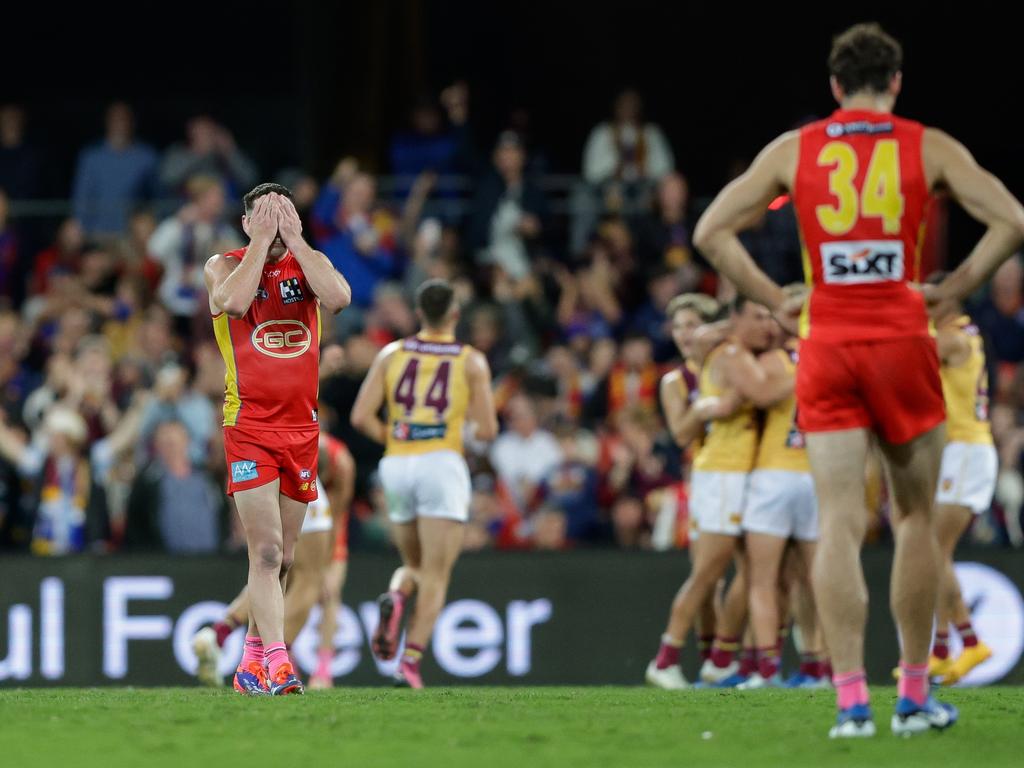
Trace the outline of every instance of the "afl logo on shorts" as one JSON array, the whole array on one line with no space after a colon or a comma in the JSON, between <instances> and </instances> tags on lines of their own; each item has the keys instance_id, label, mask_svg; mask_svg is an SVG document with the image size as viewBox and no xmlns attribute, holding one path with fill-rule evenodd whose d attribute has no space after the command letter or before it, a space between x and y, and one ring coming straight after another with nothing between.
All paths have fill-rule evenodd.
<instances>
[{"instance_id":1,"label":"afl logo on shorts","mask_svg":"<svg viewBox=\"0 0 1024 768\"><path fill-rule=\"evenodd\" d=\"M902 241L842 241L822 243L821 248L821 255L825 284L860 284L903 280L904 273L904 245Z\"/></svg>"},{"instance_id":2,"label":"afl logo on shorts","mask_svg":"<svg viewBox=\"0 0 1024 768\"><path fill-rule=\"evenodd\" d=\"M265 355L277 358L292 358L300 356L310 348L312 340L312 335L309 329L305 324L298 320L273 320L262 323L255 328L251 337L252 344L260 352Z\"/></svg>"}]
</instances>

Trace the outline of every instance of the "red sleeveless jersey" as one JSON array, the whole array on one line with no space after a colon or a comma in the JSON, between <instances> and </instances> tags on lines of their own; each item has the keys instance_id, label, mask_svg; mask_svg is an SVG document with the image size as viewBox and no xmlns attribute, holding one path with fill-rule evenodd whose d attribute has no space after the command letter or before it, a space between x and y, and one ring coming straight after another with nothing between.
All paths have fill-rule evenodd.
<instances>
[{"instance_id":1,"label":"red sleeveless jersey","mask_svg":"<svg viewBox=\"0 0 1024 768\"><path fill-rule=\"evenodd\" d=\"M298 262L289 251L276 263L266 263L254 300L243 317L235 319L222 312L213 317L216 338L226 365L224 414L223 425L278 430L305 430L318 428L317 401L321 324L319 302L307 282ZM244 259L245 248L228 252L223 256Z\"/></svg>"},{"instance_id":2,"label":"red sleeveless jersey","mask_svg":"<svg viewBox=\"0 0 1024 768\"><path fill-rule=\"evenodd\" d=\"M868 340L928 335L929 326L923 297L907 283L920 281L920 251L930 196L922 160L923 125L885 113L867 111L837 110L830 118L805 126L800 132L799 160L793 194L801 234L806 280L813 287L800 324L801 337L828 342Z\"/></svg>"}]
</instances>

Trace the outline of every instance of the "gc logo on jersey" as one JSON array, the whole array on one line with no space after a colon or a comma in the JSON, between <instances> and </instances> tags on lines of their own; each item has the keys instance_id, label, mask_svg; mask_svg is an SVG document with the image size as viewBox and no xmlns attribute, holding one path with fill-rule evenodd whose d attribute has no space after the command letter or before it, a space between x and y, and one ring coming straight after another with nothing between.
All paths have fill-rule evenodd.
<instances>
[{"instance_id":1,"label":"gc logo on jersey","mask_svg":"<svg viewBox=\"0 0 1024 768\"><path fill-rule=\"evenodd\" d=\"M310 348L312 341L312 335L310 329L299 320L287 319L283 320L272 320L262 323L255 328L251 337L252 344L258 351L265 355L277 358L292 358L300 356Z\"/></svg>"},{"instance_id":2,"label":"gc logo on jersey","mask_svg":"<svg viewBox=\"0 0 1024 768\"><path fill-rule=\"evenodd\" d=\"M284 304L288 304L300 301L304 299L299 278L292 277L279 282L279 287L282 300Z\"/></svg>"},{"instance_id":3,"label":"gc logo on jersey","mask_svg":"<svg viewBox=\"0 0 1024 768\"><path fill-rule=\"evenodd\" d=\"M821 244L824 282L830 284L860 284L902 280L904 275L904 243L899 240L886 240L884 241L848 241L828 242Z\"/></svg>"}]
</instances>

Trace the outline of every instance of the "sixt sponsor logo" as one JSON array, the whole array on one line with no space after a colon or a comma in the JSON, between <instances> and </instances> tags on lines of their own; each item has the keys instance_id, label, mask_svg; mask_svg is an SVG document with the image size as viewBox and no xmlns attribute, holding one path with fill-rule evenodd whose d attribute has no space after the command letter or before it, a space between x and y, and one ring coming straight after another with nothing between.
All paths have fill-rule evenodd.
<instances>
[{"instance_id":1,"label":"sixt sponsor logo","mask_svg":"<svg viewBox=\"0 0 1024 768\"><path fill-rule=\"evenodd\" d=\"M828 284L860 284L903 280L904 274L904 246L903 241L856 241L823 243L820 250L822 259L824 282Z\"/></svg>"}]
</instances>

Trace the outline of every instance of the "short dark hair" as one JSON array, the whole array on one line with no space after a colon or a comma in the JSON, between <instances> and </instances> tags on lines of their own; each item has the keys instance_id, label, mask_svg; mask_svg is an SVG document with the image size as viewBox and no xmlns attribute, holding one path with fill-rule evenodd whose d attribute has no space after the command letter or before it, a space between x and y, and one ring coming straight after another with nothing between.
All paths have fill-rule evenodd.
<instances>
[{"instance_id":1,"label":"short dark hair","mask_svg":"<svg viewBox=\"0 0 1024 768\"><path fill-rule=\"evenodd\" d=\"M427 324L432 326L436 326L442 323L453 304L455 295L454 290L450 283L444 279L436 278L425 281L418 289L416 295L416 304Z\"/></svg>"},{"instance_id":2,"label":"short dark hair","mask_svg":"<svg viewBox=\"0 0 1024 768\"><path fill-rule=\"evenodd\" d=\"M883 93L887 90L892 79L901 70L903 54L901 44L886 32L876 23L861 23L851 27L834 38L828 62L830 74L834 77L847 95L863 91Z\"/></svg>"},{"instance_id":3,"label":"short dark hair","mask_svg":"<svg viewBox=\"0 0 1024 768\"><path fill-rule=\"evenodd\" d=\"M742 294L738 293L729 304L729 309L732 314L741 314L747 304L751 302L749 298Z\"/></svg>"},{"instance_id":4,"label":"short dark hair","mask_svg":"<svg viewBox=\"0 0 1024 768\"><path fill-rule=\"evenodd\" d=\"M294 199L291 190L283 185L275 183L261 183L255 187L244 196L243 201L246 215L251 215L255 201L259 198L270 193L275 193L284 196L290 200Z\"/></svg>"}]
</instances>

